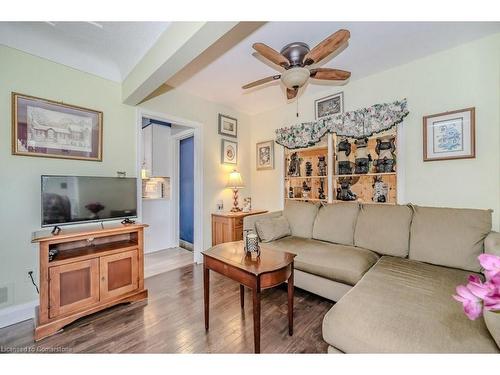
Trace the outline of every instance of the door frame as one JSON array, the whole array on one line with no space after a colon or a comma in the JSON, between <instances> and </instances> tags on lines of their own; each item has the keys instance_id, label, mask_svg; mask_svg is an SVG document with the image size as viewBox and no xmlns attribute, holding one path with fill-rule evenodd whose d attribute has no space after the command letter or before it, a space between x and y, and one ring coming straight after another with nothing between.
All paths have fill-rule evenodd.
<instances>
[{"instance_id":1,"label":"door frame","mask_svg":"<svg viewBox=\"0 0 500 375\"><path fill-rule=\"evenodd\" d=\"M172 136L173 140L173 154L174 162L172 174L171 192L175 203L174 205L173 214L174 216L173 221L175 224L175 229L174 238L178 247L180 242L180 223L179 219L180 211L180 144L181 140L188 138L195 135L194 129L187 129ZM196 213L194 209L193 218L193 231L194 229L194 224ZM196 151L195 147L193 151L196 155ZM195 180L193 180L194 186L196 186ZM195 159L194 154L192 159ZM193 169L196 170L196 167ZM196 202L196 196L195 199Z\"/></svg>"},{"instance_id":2,"label":"door frame","mask_svg":"<svg viewBox=\"0 0 500 375\"><path fill-rule=\"evenodd\" d=\"M202 263L203 239L204 198L203 193L203 168L204 140L203 135L204 131L204 127L202 123L181 118L169 114L152 111L138 106L136 114L137 146L136 165L137 181L138 217L142 219L142 183L141 179L142 149L142 118L145 117L178 125L190 128L190 129L172 136L174 140L174 156L177 160L174 160L174 169L171 177L171 199L176 198L178 203L178 192L177 182L172 179L178 180L178 153L175 149L179 140L175 139L180 135L187 132L192 132L194 139L194 215L193 232L193 260L197 263ZM174 203L171 219L175 226L175 236L178 245L179 234L178 215L178 205Z\"/></svg>"}]
</instances>

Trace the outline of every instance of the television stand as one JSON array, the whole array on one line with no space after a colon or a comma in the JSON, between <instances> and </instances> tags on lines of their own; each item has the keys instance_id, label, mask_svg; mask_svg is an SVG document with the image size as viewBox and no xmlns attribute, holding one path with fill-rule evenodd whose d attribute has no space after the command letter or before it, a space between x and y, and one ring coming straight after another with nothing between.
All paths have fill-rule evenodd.
<instances>
[{"instance_id":1,"label":"television stand","mask_svg":"<svg viewBox=\"0 0 500 375\"><path fill-rule=\"evenodd\" d=\"M84 229L70 228L60 229L57 235L46 232L35 235L32 242L39 244L40 291L38 312L35 322L35 340L37 341L54 334L67 325L78 319L118 304L146 300L149 292L144 287L144 262L143 241L145 224L113 224L102 228Z\"/></svg>"},{"instance_id":2,"label":"television stand","mask_svg":"<svg viewBox=\"0 0 500 375\"><path fill-rule=\"evenodd\" d=\"M55 225L51 232L52 235L59 235L60 231L61 233L61 229L60 227L56 225L56 227Z\"/></svg>"}]
</instances>

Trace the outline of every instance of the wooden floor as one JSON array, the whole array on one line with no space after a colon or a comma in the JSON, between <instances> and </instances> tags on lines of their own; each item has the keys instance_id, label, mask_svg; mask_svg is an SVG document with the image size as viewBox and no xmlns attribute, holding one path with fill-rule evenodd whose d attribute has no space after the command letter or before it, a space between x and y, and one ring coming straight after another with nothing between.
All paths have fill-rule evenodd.
<instances>
[{"instance_id":1,"label":"wooden floor","mask_svg":"<svg viewBox=\"0 0 500 375\"><path fill-rule=\"evenodd\" d=\"M0 330L0 350L26 352L28 347L35 352L138 353L253 353L253 331L251 293L247 290L245 310L240 309L238 284L211 271L211 288L210 331L205 333L203 317L203 296L202 265L191 264L146 279L146 286L149 290L149 301L117 306L84 318L69 325L61 332L37 343L33 342L33 321L26 321ZM322 318L333 304L329 301L299 289L295 292L294 335L288 337L286 288L280 287L262 291L262 325L261 348L263 353L326 353L327 345L322 339L321 330Z\"/></svg>"},{"instance_id":2,"label":"wooden floor","mask_svg":"<svg viewBox=\"0 0 500 375\"><path fill-rule=\"evenodd\" d=\"M145 254L144 258L144 273L146 278L191 264L193 263L193 252L187 250L179 247L176 247Z\"/></svg>"}]
</instances>

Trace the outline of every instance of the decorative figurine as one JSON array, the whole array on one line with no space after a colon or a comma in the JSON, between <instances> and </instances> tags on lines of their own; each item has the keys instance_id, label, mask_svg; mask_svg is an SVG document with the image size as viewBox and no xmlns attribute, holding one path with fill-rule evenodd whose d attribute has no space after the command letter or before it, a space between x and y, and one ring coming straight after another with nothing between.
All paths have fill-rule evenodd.
<instances>
[{"instance_id":1,"label":"decorative figurine","mask_svg":"<svg viewBox=\"0 0 500 375\"><path fill-rule=\"evenodd\" d=\"M351 180L346 178L347 179L340 179L340 186L337 190L337 200L348 201L352 201L357 199L357 195L353 192L351 190Z\"/></svg>"},{"instance_id":2,"label":"decorative figurine","mask_svg":"<svg viewBox=\"0 0 500 375\"><path fill-rule=\"evenodd\" d=\"M352 174L352 164L348 157L351 153L351 145L348 140L348 139L344 137L340 141L337 146L337 152L336 156L338 164L338 175Z\"/></svg>"},{"instance_id":3,"label":"decorative figurine","mask_svg":"<svg viewBox=\"0 0 500 375\"><path fill-rule=\"evenodd\" d=\"M326 176L327 174L327 167L326 160L325 156L318 156L318 165L317 163L318 169L318 175L321 176Z\"/></svg>"},{"instance_id":4,"label":"decorative figurine","mask_svg":"<svg viewBox=\"0 0 500 375\"><path fill-rule=\"evenodd\" d=\"M369 164L372 159L370 154L369 154L367 146L368 146L368 138L362 138L364 139L359 139L355 141L356 146L355 157L355 174L365 174L369 172Z\"/></svg>"},{"instance_id":5,"label":"decorative figurine","mask_svg":"<svg viewBox=\"0 0 500 375\"><path fill-rule=\"evenodd\" d=\"M375 202L384 203L388 201L388 195L389 189L388 184L383 182L382 180L382 176L375 176L374 178L374 182L372 186L374 189L372 200Z\"/></svg>"},{"instance_id":6,"label":"decorative figurine","mask_svg":"<svg viewBox=\"0 0 500 375\"><path fill-rule=\"evenodd\" d=\"M309 161L308 160L305 164L306 172L306 176L311 176L313 171L312 168L312 163Z\"/></svg>"},{"instance_id":7,"label":"decorative figurine","mask_svg":"<svg viewBox=\"0 0 500 375\"><path fill-rule=\"evenodd\" d=\"M302 159L298 156L297 152L295 152L290 155L290 160L289 164L288 175L292 177L300 177L300 165L302 161Z\"/></svg>"},{"instance_id":8,"label":"decorative figurine","mask_svg":"<svg viewBox=\"0 0 500 375\"><path fill-rule=\"evenodd\" d=\"M309 195L311 191L311 187L308 186L305 180L302 185L302 198L309 198Z\"/></svg>"},{"instance_id":9,"label":"decorative figurine","mask_svg":"<svg viewBox=\"0 0 500 375\"><path fill-rule=\"evenodd\" d=\"M324 193L324 179L320 179L320 186L318 190L318 198L321 199L326 199L326 197Z\"/></svg>"},{"instance_id":10,"label":"decorative figurine","mask_svg":"<svg viewBox=\"0 0 500 375\"><path fill-rule=\"evenodd\" d=\"M395 158L395 152L396 148L395 143L395 137L391 135L386 136L382 137L376 139L377 143L375 150L378 156L378 158L373 163L378 173L383 173L394 172Z\"/></svg>"},{"instance_id":11,"label":"decorative figurine","mask_svg":"<svg viewBox=\"0 0 500 375\"><path fill-rule=\"evenodd\" d=\"M290 185L289 190L288 197L290 198L294 198L293 186L292 188Z\"/></svg>"}]
</instances>

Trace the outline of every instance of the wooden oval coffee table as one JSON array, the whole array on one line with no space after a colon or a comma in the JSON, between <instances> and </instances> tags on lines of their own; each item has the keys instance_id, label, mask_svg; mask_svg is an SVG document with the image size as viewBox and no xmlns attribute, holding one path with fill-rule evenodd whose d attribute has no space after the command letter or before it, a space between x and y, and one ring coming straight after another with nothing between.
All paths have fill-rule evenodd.
<instances>
[{"instance_id":1,"label":"wooden oval coffee table","mask_svg":"<svg viewBox=\"0 0 500 375\"><path fill-rule=\"evenodd\" d=\"M288 317L289 335L293 335L293 325L294 269L293 265L295 254L273 250L262 244L260 257L249 257L245 255L242 241L219 244L203 252L204 290L205 330L209 330L209 271L212 270L240 283L240 302L242 309L244 305L244 287L252 288L253 302L254 342L255 353L260 353L260 336L261 290L277 286L288 281Z\"/></svg>"}]
</instances>

